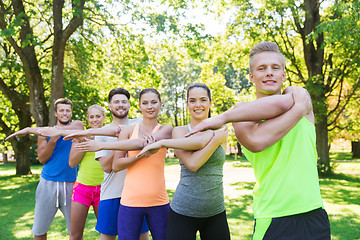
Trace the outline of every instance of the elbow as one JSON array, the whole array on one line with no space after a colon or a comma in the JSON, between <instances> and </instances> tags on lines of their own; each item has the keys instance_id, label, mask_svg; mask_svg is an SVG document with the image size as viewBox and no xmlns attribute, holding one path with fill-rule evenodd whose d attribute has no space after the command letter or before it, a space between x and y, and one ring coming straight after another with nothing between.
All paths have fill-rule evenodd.
<instances>
[{"instance_id":1,"label":"elbow","mask_svg":"<svg viewBox=\"0 0 360 240\"><path fill-rule=\"evenodd\" d=\"M114 172L118 172L124 169L120 166L120 163L119 165L115 159L114 160L112 165L112 169L109 171L113 170Z\"/></svg>"},{"instance_id":2,"label":"elbow","mask_svg":"<svg viewBox=\"0 0 360 240\"><path fill-rule=\"evenodd\" d=\"M246 149L254 153L260 152L266 149L266 147L264 143L262 142L264 141L258 140L260 141L253 140L255 141L251 141L243 144L242 142L242 144Z\"/></svg>"},{"instance_id":3,"label":"elbow","mask_svg":"<svg viewBox=\"0 0 360 240\"><path fill-rule=\"evenodd\" d=\"M113 168L109 167L101 166L102 170L106 173L110 173L112 169Z\"/></svg>"},{"instance_id":4,"label":"elbow","mask_svg":"<svg viewBox=\"0 0 360 240\"><path fill-rule=\"evenodd\" d=\"M38 159L41 164L45 164L47 161L47 160L41 157L38 157Z\"/></svg>"},{"instance_id":5,"label":"elbow","mask_svg":"<svg viewBox=\"0 0 360 240\"><path fill-rule=\"evenodd\" d=\"M245 146L245 148L254 153L260 152L264 150L265 150L265 148L261 146L258 146L255 145L251 146Z\"/></svg>"},{"instance_id":6,"label":"elbow","mask_svg":"<svg viewBox=\"0 0 360 240\"><path fill-rule=\"evenodd\" d=\"M280 101L282 102L278 103L278 108L283 112L285 112L291 109L294 104L294 101L292 95L288 94L290 95L283 95L287 98L286 99L285 101Z\"/></svg>"},{"instance_id":7,"label":"elbow","mask_svg":"<svg viewBox=\"0 0 360 240\"><path fill-rule=\"evenodd\" d=\"M195 165L197 164L193 164L189 163L191 164L187 164L187 166L186 166L188 169L189 170L192 172L197 172L198 170L201 166Z\"/></svg>"},{"instance_id":8,"label":"elbow","mask_svg":"<svg viewBox=\"0 0 360 240\"><path fill-rule=\"evenodd\" d=\"M69 166L72 168L76 167L78 164L76 164L69 162Z\"/></svg>"}]
</instances>

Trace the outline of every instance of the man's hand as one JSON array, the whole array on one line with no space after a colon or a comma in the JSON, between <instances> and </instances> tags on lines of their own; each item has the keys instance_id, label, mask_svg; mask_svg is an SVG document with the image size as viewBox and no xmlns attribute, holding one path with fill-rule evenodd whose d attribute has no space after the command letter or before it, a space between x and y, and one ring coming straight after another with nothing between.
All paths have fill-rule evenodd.
<instances>
[{"instance_id":1,"label":"man's hand","mask_svg":"<svg viewBox=\"0 0 360 240\"><path fill-rule=\"evenodd\" d=\"M306 89L298 87L296 87L290 86L292 87L288 87L284 90L283 94L286 94L291 93L293 97L294 101L294 107L295 107L301 111L304 116L312 110L312 104L310 95Z\"/></svg>"},{"instance_id":2,"label":"man's hand","mask_svg":"<svg viewBox=\"0 0 360 240\"><path fill-rule=\"evenodd\" d=\"M44 128L39 128L37 131L40 136L49 137L56 137L61 135L61 131L58 128L54 127L42 127Z\"/></svg>"},{"instance_id":3,"label":"man's hand","mask_svg":"<svg viewBox=\"0 0 360 240\"><path fill-rule=\"evenodd\" d=\"M82 139L89 137L90 135L88 131L86 130L80 130L76 132L75 132L64 137L64 140L75 139L73 138Z\"/></svg>"},{"instance_id":4,"label":"man's hand","mask_svg":"<svg viewBox=\"0 0 360 240\"><path fill-rule=\"evenodd\" d=\"M29 134L28 129L30 128L26 127L28 128L25 128L14 133L5 138L5 141L7 141L15 137L21 137L26 135Z\"/></svg>"},{"instance_id":5,"label":"man's hand","mask_svg":"<svg viewBox=\"0 0 360 240\"><path fill-rule=\"evenodd\" d=\"M209 118L204 120L193 128L191 131L184 135L186 137L190 136L198 132L210 129L215 130L220 128L225 124L223 119L219 116L214 116L216 117Z\"/></svg>"}]
</instances>

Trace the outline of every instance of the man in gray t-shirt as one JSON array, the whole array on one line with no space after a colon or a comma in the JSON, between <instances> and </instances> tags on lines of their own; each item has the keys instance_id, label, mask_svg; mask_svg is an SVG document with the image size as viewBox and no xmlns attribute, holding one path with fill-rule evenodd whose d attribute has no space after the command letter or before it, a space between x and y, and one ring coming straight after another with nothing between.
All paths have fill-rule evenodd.
<instances>
[{"instance_id":1,"label":"man in gray t-shirt","mask_svg":"<svg viewBox=\"0 0 360 240\"><path fill-rule=\"evenodd\" d=\"M111 170L110 172L104 172L104 179L101 185L101 189L100 200L112 199L116 198L120 198L121 196L122 191L126 173L126 169L116 173ZM117 142L117 137L102 136L96 136L95 139L98 142ZM112 154L112 150L102 150L95 153L95 159L99 159L109 154ZM123 125L129 125L138 123L142 119L129 119L127 123ZM109 127L111 126L107 125L103 127Z\"/></svg>"}]
</instances>

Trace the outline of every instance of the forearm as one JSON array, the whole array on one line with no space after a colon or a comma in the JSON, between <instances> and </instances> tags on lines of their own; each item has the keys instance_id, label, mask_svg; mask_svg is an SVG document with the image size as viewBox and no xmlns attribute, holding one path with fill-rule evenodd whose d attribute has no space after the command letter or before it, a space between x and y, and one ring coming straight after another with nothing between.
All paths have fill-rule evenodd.
<instances>
[{"instance_id":1,"label":"forearm","mask_svg":"<svg viewBox=\"0 0 360 240\"><path fill-rule=\"evenodd\" d=\"M114 151L111 151L110 153L102 157L98 158L99 161L101 166L102 170L107 173L110 173L112 169L113 160L114 156Z\"/></svg>"},{"instance_id":2,"label":"forearm","mask_svg":"<svg viewBox=\"0 0 360 240\"><path fill-rule=\"evenodd\" d=\"M106 126L108 127L97 128L93 128L83 131L89 136L109 136L116 137L117 133L117 128L115 127Z\"/></svg>"},{"instance_id":3,"label":"forearm","mask_svg":"<svg viewBox=\"0 0 360 240\"><path fill-rule=\"evenodd\" d=\"M81 161L83 158L85 154L84 152L80 152L73 148L72 147L70 152L69 159L69 166L72 168L76 167Z\"/></svg>"},{"instance_id":4,"label":"forearm","mask_svg":"<svg viewBox=\"0 0 360 240\"><path fill-rule=\"evenodd\" d=\"M115 150L126 151L139 150L143 148L144 146L144 140L140 138L135 138L137 139L131 139L123 140L115 142L105 142L101 144L100 149L101 150Z\"/></svg>"},{"instance_id":5,"label":"forearm","mask_svg":"<svg viewBox=\"0 0 360 240\"><path fill-rule=\"evenodd\" d=\"M38 159L40 163L44 164L49 160L53 153L54 149L56 145L56 141L52 141L51 138L43 147L38 149Z\"/></svg>"},{"instance_id":6,"label":"forearm","mask_svg":"<svg viewBox=\"0 0 360 240\"><path fill-rule=\"evenodd\" d=\"M258 123L253 127L251 131L242 131L242 129L238 129L237 124L241 125L243 123L234 123L235 134L242 145L249 150L253 152L260 152L279 141L281 139L294 127L303 116L303 113L296 108L292 108L292 109L278 117L262 122Z\"/></svg>"},{"instance_id":7,"label":"forearm","mask_svg":"<svg viewBox=\"0 0 360 240\"><path fill-rule=\"evenodd\" d=\"M189 154L189 156L183 159L180 159L189 170L195 172L205 164L214 152L221 144L217 139L213 137L209 143L203 148L197 151L194 151Z\"/></svg>"},{"instance_id":8,"label":"forearm","mask_svg":"<svg viewBox=\"0 0 360 240\"><path fill-rule=\"evenodd\" d=\"M213 131L207 131L205 132L199 133L187 138L166 139L160 140L159 143L162 147L177 149L179 149L189 151L195 151L203 148L209 143L213 136Z\"/></svg>"},{"instance_id":9,"label":"forearm","mask_svg":"<svg viewBox=\"0 0 360 240\"><path fill-rule=\"evenodd\" d=\"M117 172L123 170L127 168L133 164L141 159L136 156L130 156L132 157L116 158L116 156L113 160L112 168L114 172Z\"/></svg>"},{"instance_id":10,"label":"forearm","mask_svg":"<svg viewBox=\"0 0 360 240\"><path fill-rule=\"evenodd\" d=\"M223 119L224 123L244 121L258 121L273 118L282 114L287 111L293 106L294 102L293 98L291 94L287 94L283 95L275 95L267 97L260 98L252 102L249 102L238 104L233 108L219 115Z\"/></svg>"}]
</instances>

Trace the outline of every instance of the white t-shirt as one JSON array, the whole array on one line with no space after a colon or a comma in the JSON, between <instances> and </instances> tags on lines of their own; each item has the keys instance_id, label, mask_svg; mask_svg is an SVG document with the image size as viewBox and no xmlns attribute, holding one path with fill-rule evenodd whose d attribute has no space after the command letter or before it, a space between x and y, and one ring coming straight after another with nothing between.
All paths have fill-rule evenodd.
<instances>
[{"instance_id":1,"label":"white t-shirt","mask_svg":"<svg viewBox=\"0 0 360 240\"><path fill-rule=\"evenodd\" d=\"M104 179L101 185L100 201L101 200L112 199L116 198L120 198L123 188L125 178L127 169L115 173L115 172L112 171L109 173L104 172ZM115 137L103 136L95 136L95 140L98 142L114 142L119 140ZM111 153L112 150L102 150L95 153L95 157L96 159L107 155L107 154ZM136 118L138 119L129 119L129 120L126 125L136 124L137 123L143 119L140 118ZM109 125L107 125L103 127L107 127L112 124L107 124Z\"/></svg>"}]
</instances>

